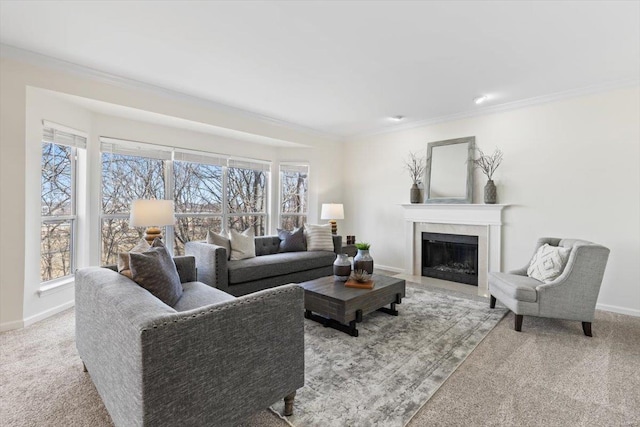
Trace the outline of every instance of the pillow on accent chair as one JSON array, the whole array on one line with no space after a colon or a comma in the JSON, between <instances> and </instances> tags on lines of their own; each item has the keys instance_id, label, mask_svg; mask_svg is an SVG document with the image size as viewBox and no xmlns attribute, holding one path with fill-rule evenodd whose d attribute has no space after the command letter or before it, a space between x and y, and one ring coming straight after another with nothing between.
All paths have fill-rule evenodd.
<instances>
[{"instance_id":1,"label":"pillow on accent chair","mask_svg":"<svg viewBox=\"0 0 640 427\"><path fill-rule=\"evenodd\" d=\"M161 300L166 304L172 307L176 304L182 295L183 289L174 261L164 245L160 239L156 238L151 246L146 252L140 253L129 253L132 279L139 285Z\"/></svg>"},{"instance_id":2,"label":"pillow on accent chair","mask_svg":"<svg viewBox=\"0 0 640 427\"><path fill-rule=\"evenodd\" d=\"M128 252L118 253L117 264L117 271L122 274L131 279L132 275L130 268L129 257L130 252L136 253L140 253L144 252L152 246L143 238Z\"/></svg>"},{"instance_id":3,"label":"pillow on accent chair","mask_svg":"<svg viewBox=\"0 0 640 427\"><path fill-rule=\"evenodd\" d=\"M333 239L331 231L331 224L316 225L304 223L304 232L306 239L308 251L334 251Z\"/></svg>"},{"instance_id":4,"label":"pillow on accent chair","mask_svg":"<svg viewBox=\"0 0 640 427\"><path fill-rule=\"evenodd\" d=\"M295 228L292 232L287 230L277 229L278 236L280 239L279 252L292 252L305 251L306 249L304 233L304 228Z\"/></svg>"},{"instance_id":5,"label":"pillow on accent chair","mask_svg":"<svg viewBox=\"0 0 640 427\"><path fill-rule=\"evenodd\" d=\"M527 275L530 277L545 283L549 283L561 275L568 260L571 248L551 246L547 243L540 247L534 255L527 270Z\"/></svg>"},{"instance_id":6,"label":"pillow on accent chair","mask_svg":"<svg viewBox=\"0 0 640 427\"><path fill-rule=\"evenodd\" d=\"M227 259L229 260L231 256L231 247L229 238L226 237L220 234L214 233L208 230L206 240L208 244L212 244L223 247L227 250Z\"/></svg>"},{"instance_id":7,"label":"pillow on accent chair","mask_svg":"<svg viewBox=\"0 0 640 427\"><path fill-rule=\"evenodd\" d=\"M238 260L256 257L254 234L253 228L251 227L240 233L234 229L229 230L229 234L231 249L231 253L230 260Z\"/></svg>"}]
</instances>

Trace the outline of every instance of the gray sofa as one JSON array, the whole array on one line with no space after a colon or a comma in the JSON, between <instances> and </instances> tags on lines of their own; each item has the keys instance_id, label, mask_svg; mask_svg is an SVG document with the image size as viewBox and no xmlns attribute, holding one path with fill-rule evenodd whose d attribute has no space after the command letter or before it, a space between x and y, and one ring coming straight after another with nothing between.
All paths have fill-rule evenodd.
<instances>
[{"instance_id":1,"label":"gray sofa","mask_svg":"<svg viewBox=\"0 0 640 427\"><path fill-rule=\"evenodd\" d=\"M236 425L247 416L285 397L285 404L291 412L296 390L304 385L303 289L297 285L287 285L238 298L196 281L195 260L191 257L176 257L175 261L184 291L178 303L172 308L126 277L108 268L91 267L78 270L76 274L76 343L79 354L116 426L169 426Z\"/></svg>"},{"instance_id":2,"label":"gray sofa","mask_svg":"<svg viewBox=\"0 0 640 427\"><path fill-rule=\"evenodd\" d=\"M185 253L195 257L198 271L198 279L204 283L234 295L239 296L288 283L296 283L311 280L333 274L333 263L338 253L342 250L342 236L333 235L334 251L311 251L279 253L280 239L276 236L255 237L256 257L242 260L229 260L226 248L204 242L187 242L185 246Z\"/></svg>"}]
</instances>

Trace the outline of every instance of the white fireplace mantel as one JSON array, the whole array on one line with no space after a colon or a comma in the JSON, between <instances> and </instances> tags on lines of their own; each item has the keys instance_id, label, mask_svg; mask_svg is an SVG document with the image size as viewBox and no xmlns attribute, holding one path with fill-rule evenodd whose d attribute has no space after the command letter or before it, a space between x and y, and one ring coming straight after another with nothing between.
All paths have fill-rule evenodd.
<instances>
[{"instance_id":1,"label":"white fireplace mantel","mask_svg":"<svg viewBox=\"0 0 640 427\"><path fill-rule=\"evenodd\" d=\"M405 237L407 252L406 266L405 271L409 274L421 276L421 231L445 232L456 234L476 235L479 239L479 255L478 294L487 296L488 292L488 271L501 271L501 240L502 210L509 205L503 204L403 204L405 227Z\"/></svg>"}]
</instances>

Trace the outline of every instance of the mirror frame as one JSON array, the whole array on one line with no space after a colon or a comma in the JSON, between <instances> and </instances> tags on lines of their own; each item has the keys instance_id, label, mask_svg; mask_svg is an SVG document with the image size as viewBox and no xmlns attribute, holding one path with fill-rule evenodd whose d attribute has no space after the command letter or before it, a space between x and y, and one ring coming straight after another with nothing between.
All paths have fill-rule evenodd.
<instances>
[{"instance_id":1,"label":"mirror frame","mask_svg":"<svg viewBox=\"0 0 640 427\"><path fill-rule=\"evenodd\" d=\"M439 141L428 143L427 156L427 164L425 174L425 203L442 203L440 204L450 203L471 204L473 199L473 173L474 167L473 162L475 150L475 137L468 137ZM430 193L432 161L432 148L441 146L452 145L455 144L468 144L466 188L466 196L461 198L431 198Z\"/></svg>"}]
</instances>

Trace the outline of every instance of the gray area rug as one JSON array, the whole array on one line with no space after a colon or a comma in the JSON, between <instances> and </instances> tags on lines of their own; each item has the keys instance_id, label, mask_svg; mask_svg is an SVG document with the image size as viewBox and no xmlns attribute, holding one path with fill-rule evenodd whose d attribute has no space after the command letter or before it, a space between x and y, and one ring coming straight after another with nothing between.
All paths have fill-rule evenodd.
<instances>
[{"instance_id":1,"label":"gray area rug","mask_svg":"<svg viewBox=\"0 0 640 427\"><path fill-rule=\"evenodd\" d=\"M489 309L487 300L444 291L426 290L407 283L407 297L398 308L401 314L397 317L378 312L365 316L364 321L358 324L359 337L355 338L312 321L305 319L305 386L297 392L293 415L285 418L292 426L404 426L504 316L507 310L501 308ZM276 403L271 409L282 415L284 404Z\"/></svg>"}]
</instances>

